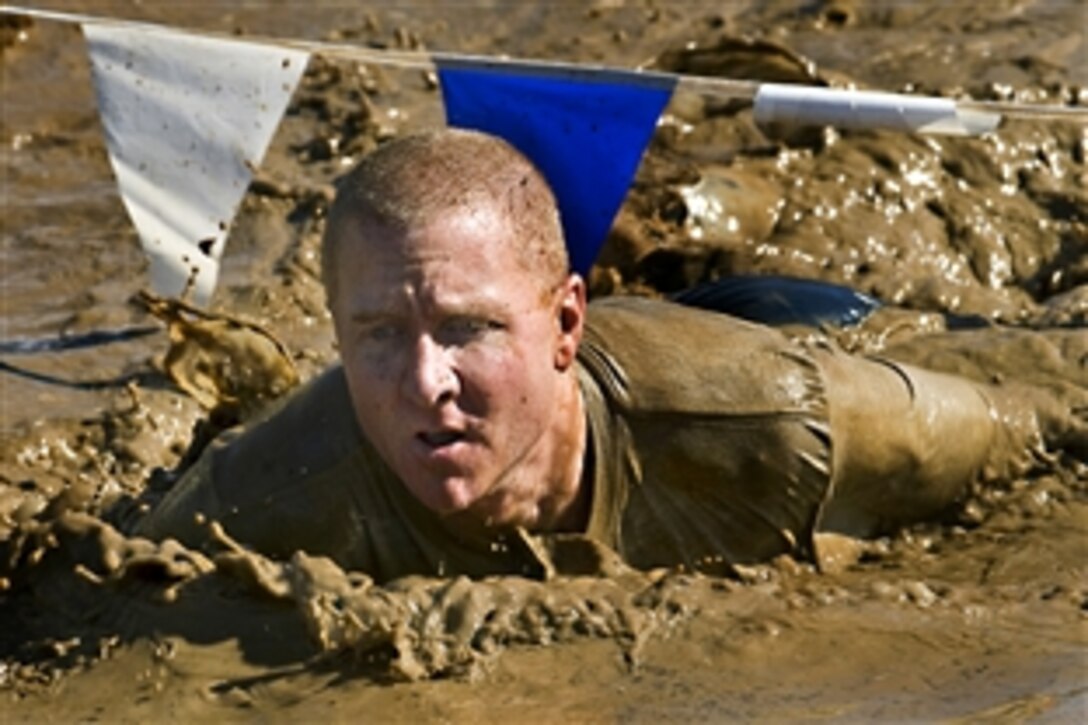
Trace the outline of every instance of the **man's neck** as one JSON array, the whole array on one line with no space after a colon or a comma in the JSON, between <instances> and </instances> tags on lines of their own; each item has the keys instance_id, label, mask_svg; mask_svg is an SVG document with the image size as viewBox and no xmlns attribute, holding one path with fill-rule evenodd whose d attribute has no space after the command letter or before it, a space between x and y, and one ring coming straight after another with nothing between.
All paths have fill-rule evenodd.
<instances>
[{"instance_id":1,"label":"man's neck","mask_svg":"<svg viewBox=\"0 0 1088 725\"><path fill-rule=\"evenodd\" d=\"M539 441L540 445L509 472L500 486L470 509L450 517L447 524L463 533L481 526L485 529L509 526L523 526L532 531L581 531L587 526L591 494L582 481L588 433L583 398L576 374L571 370L560 391L556 412L548 429ZM489 518L488 510L509 510L513 503L514 521L496 521Z\"/></svg>"},{"instance_id":2,"label":"man's neck","mask_svg":"<svg viewBox=\"0 0 1088 725\"><path fill-rule=\"evenodd\" d=\"M562 473L553 489L554 506L547 521L543 515L537 530L548 531L580 532L585 530L588 524L592 498L591 481L587 475L589 462L588 426L584 399L576 377L571 375L571 413L568 421L570 437L559 444L557 451L556 470Z\"/></svg>"},{"instance_id":3,"label":"man's neck","mask_svg":"<svg viewBox=\"0 0 1088 725\"><path fill-rule=\"evenodd\" d=\"M576 531L584 528L588 520L588 495L582 482L587 435L587 427L583 398L576 374L573 368L564 376L558 399L556 412L535 456L516 472L511 491L524 498L526 516L522 525L532 531Z\"/></svg>"}]
</instances>

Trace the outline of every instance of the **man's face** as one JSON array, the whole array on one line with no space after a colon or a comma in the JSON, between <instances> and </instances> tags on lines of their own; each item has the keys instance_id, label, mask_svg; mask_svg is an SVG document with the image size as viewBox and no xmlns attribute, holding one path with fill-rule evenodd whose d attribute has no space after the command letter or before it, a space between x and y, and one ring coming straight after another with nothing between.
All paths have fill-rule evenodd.
<instances>
[{"instance_id":1,"label":"man's face","mask_svg":"<svg viewBox=\"0 0 1088 725\"><path fill-rule=\"evenodd\" d=\"M351 231L338 245L336 292L332 307L341 353L357 419L368 439L409 489L426 507L443 514L466 512L489 524L518 524L508 493L518 476L548 464L539 460L556 421L561 372L571 366L580 333L581 311L577 316L577 331L562 323L565 306L585 300L579 285L572 298L571 280L557 286L526 269L513 250L512 227L502 214L485 207L447 213L429 225L406 233L379 228Z\"/></svg>"}]
</instances>

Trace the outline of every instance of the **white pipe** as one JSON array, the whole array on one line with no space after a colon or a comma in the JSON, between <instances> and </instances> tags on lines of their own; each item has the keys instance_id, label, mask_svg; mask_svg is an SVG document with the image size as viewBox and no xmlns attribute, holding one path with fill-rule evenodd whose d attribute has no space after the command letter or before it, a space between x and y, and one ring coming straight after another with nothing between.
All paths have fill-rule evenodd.
<instances>
[{"instance_id":1,"label":"white pipe","mask_svg":"<svg viewBox=\"0 0 1088 725\"><path fill-rule=\"evenodd\" d=\"M822 125L856 129L886 129L909 132L954 135L977 135L994 130L1002 120L1001 114L979 110L962 110L954 99L914 96L881 92L836 89L796 85L762 84L757 91L754 101L756 121L760 123L780 122L793 124Z\"/></svg>"}]
</instances>

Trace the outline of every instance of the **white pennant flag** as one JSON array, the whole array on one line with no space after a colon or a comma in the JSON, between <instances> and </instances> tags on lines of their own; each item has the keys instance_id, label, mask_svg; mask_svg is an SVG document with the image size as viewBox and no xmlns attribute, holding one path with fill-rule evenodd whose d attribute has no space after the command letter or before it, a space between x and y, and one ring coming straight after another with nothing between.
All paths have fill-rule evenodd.
<instances>
[{"instance_id":1,"label":"white pennant flag","mask_svg":"<svg viewBox=\"0 0 1088 725\"><path fill-rule=\"evenodd\" d=\"M88 45L101 118L120 194L150 259L151 284L158 294L175 297L188 289L198 304L206 304L213 292L229 225L308 61L309 53L240 41L226 41L163 29L133 28L86 23L82 26Z\"/></svg>"}]
</instances>

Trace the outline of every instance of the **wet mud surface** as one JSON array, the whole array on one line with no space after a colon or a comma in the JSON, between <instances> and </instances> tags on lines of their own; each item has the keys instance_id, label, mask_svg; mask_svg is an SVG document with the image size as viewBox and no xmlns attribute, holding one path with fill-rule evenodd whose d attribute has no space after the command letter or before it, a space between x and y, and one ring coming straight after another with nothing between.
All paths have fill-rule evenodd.
<instances>
[{"instance_id":1,"label":"wet mud surface","mask_svg":"<svg viewBox=\"0 0 1088 725\"><path fill-rule=\"evenodd\" d=\"M214 556L119 534L167 486L199 442L260 409L269 394L312 376L336 357L320 284L317 242L333 182L358 156L393 135L442 122L439 97L427 75L314 59L232 229L212 317L132 300L143 287L144 260L112 184L81 39L71 26L4 22L0 24L3 305L0 368L0 709L3 720L355 719L362 712L377 720L556 721L969 719L979 721L1080 721L1088 709L1088 467L1068 455L1041 455L1012 483L985 486L945 519L865 543L831 536L820 542L823 571L783 558L724 579L673 571L634 572L588 541L568 541L550 581L406 579L384 586L303 553L278 562L242 550L225 536ZM1088 409L1088 133L1083 126L1015 122L982 139L921 138L888 133L760 128L736 105L680 92L668 109L591 282L594 293L666 294L729 274L785 274L845 284L891 305L852 329L791 329L791 334L828 336L844 347L984 380L1042 387L1072 407ZM1072 0L966 3L829 1L806 3L391 4L369 9L324 1L264 9L239 3L48 3L51 7L145 19L219 31L657 67L700 74L881 88L990 99L1088 105L1088 8ZM949 332L951 314L974 319L974 329ZM149 330L107 343L95 333ZM34 341L60 339L69 349L42 349Z\"/></svg>"}]
</instances>

